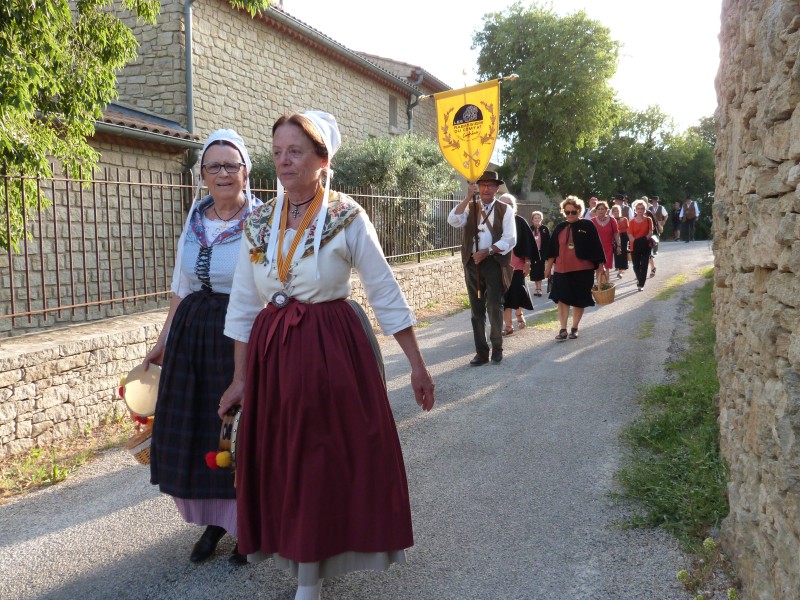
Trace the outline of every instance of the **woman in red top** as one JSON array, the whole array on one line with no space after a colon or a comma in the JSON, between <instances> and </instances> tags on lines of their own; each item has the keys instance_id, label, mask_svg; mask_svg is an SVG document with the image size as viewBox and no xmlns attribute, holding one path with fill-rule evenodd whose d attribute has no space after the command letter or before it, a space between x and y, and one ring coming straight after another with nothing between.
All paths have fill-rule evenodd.
<instances>
[{"instance_id":1,"label":"woman in red top","mask_svg":"<svg viewBox=\"0 0 800 600\"><path fill-rule=\"evenodd\" d=\"M637 287L639 291L642 291L647 278L647 273L650 255L651 254L650 239L653 233L653 221L646 216L647 203L640 199L635 201L632 206L634 210L634 217L629 221L628 232L631 243L631 250L633 267L637 280Z\"/></svg>"},{"instance_id":2,"label":"woman in red top","mask_svg":"<svg viewBox=\"0 0 800 600\"><path fill-rule=\"evenodd\" d=\"M620 250L620 237L616 220L610 217L608 213L608 204L604 201L598 201L595 207L595 216L591 218L597 229L603 248L605 256L605 269L610 270L613 261L614 253L618 254ZM613 247L616 241L616 253Z\"/></svg>"},{"instance_id":3,"label":"woman in red top","mask_svg":"<svg viewBox=\"0 0 800 600\"><path fill-rule=\"evenodd\" d=\"M553 271L553 283L550 290L549 298L557 303L558 316L561 328L555 340L577 339L579 325L586 307L596 305L591 292L596 272L598 276L605 271L605 257L596 226L588 219L581 219L580 216L584 211L583 201L575 196L568 196L560 205L566 220L555 227L549 244L547 261L544 274L547 279ZM570 306L573 310L572 326L569 335L566 330Z\"/></svg>"}]
</instances>

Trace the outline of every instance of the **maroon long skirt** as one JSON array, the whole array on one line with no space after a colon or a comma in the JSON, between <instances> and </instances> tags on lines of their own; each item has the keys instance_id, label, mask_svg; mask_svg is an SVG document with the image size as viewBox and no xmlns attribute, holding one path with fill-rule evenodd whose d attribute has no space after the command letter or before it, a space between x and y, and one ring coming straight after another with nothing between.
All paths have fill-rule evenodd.
<instances>
[{"instance_id":1,"label":"maroon long skirt","mask_svg":"<svg viewBox=\"0 0 800 600\"><path fill-rule=\"evenodd\" d=\"M371 346L353 309L343 300L317 304L292 303L280 310L269 304L256 319L248 344L247 383L237 440L237 479L238 541L240 553L275 553L297 562L315 562L345 552L381 552L404 549L414 545L406 474L394 419Z\"/></svg>"}]
</instances>

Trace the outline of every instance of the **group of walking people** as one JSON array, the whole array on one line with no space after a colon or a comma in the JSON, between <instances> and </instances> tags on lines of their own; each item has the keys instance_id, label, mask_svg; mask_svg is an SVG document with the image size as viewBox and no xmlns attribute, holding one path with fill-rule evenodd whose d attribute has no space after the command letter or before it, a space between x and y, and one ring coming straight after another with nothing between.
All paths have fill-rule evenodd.
<instances>
[{"instance_id":1,"label":"group of walking people","mask_svg":"<svg viewBox=\"0 0 800 600\"><path fill-rule=\"evenodd\" d=\"M297 600L319 599L323 579L359 569L382 569L405 561L405 550L413 545L409 492L401 449L372 329L364 326L358 309L349 302L351 269L356 268L384 334L394 336L411 364L411 385L417 404L427 412L434 405L434 385L416 340L413 314L385 259L374 227L361 207L349 197L331 189L332 161L342 139L334 116L324 112L309 111L281 116L272 127L272 152L278 179L277 195L262 204L249 190L250 157L241 137L233 130L217 130L205 141L200 160L200 183L209 193L193 203L177 247L170 309L160 336L143 361L162 365L151 443L150 481L171 498L185 521L206 527L188 557L195 563L210 558L225 533L236 538L230 560L237 564L269 558L298 577ZM219 446L221 418L240 409L235 470L209 468L204 456Z\"/></svg>"},{"instance_id":2,"label":"group of walking people","mask_svg":"<svg viewBox=\"0 0 800 600\"><path fill-rule=\"evenodd\" d=\"M616 268L616 278L621 279L631 265L636 278L637 289L642 292L648 279L656 276L655 256L658 252L659 238L670 215L658 197L637 199L630 206L624 194L615 194L612 206L594 196L587 205L577 196L567 196L559 205L564 219L551 231L543 222L543 214L538 211L532 212L530 224L518 214L516 201L511 194L495 195L503 182L494 171L486 171L476 182L468 182L467 197L449 213L448 223L463 230L461 253L471 310L471 317L476 353L469 365L475 366L502 361L502 337L514 334L512 315L515 311L519 330L525 327L523 309L533 309L526 276L534 282L534 296L542 296L542 281L548 281L548 298L556 303L560 328L555 340L577 339L584 308L595 305L592 288L608 281L612 268ZM688 222L692 229L700 208L689 197L680 210L680 223ZM488 342L485 328L487 317L491 325ZM568 328L570 309L573 321Z\"/></svg>"}]
</instances>

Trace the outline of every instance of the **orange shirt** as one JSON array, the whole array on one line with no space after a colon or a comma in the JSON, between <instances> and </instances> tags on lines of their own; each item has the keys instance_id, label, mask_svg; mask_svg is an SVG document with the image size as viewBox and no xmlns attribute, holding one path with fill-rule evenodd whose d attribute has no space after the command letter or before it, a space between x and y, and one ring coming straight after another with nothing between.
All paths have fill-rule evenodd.
<instances>
[{"instance_id":1,"label":"orange shirt","mask_svg":"<svg viewBox=\"0 0 800 600\"><path fill-rule=\"evenodd\" d=\"M645 217L641 222L637 222L635 218L629 221L628 228L629 237L632 241L640 237L645 237L652 233L652 221L648 218Z\"/></svg>"},{"instance_id":2,"label":"orange shirt","mask_svg":"<svg viewBox=\"0 0 800 600\"><path fill-rule=\"evenodd\" d=\"M619 233L626 233L628 232L628 228L629 222L627 218L623 217L617 219L618 229Z\"/></svg>"}]
</instances>

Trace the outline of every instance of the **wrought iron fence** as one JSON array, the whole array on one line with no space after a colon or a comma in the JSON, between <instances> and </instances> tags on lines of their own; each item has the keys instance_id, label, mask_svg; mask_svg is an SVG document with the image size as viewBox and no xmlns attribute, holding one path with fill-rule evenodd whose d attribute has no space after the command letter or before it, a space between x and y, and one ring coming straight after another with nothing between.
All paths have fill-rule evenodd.
<instances>
[{"instance_id":1,"label":"wrought iron fence","mask_svg":"<svg viewBox=\"0 0 800 600\"><path fill-rule=\"evenodd\" d=\"M9 337L71 324L167 307L176 245L193 191L191 182L179 175L128 169L104 169L86 176L64 173L48 178L0 175L0 337ZM373 222L389 262L417 261L442 253L454 253L459 246L460 232L448 226L445 219L457 199L406 198L398 194L356 189L341 189L362 205ZM265 199L275 192L271 182L255 182L253 192Z\"/></svg>"}]
</instances>

